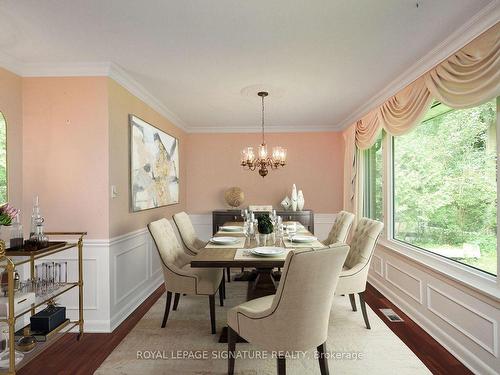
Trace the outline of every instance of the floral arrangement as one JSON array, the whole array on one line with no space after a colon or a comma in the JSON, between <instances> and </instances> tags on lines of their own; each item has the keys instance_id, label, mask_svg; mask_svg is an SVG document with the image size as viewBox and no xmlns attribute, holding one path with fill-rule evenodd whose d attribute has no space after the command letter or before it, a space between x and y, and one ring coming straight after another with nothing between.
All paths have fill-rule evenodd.
<instances>
[{"instance_id":1,"label":"floral arrangement","mask_svg":"<svg viewBox=\"0 0 500 375\"><path fill-rule=\"evenodd\" d=\"M5 204L1 206L0 207L0 225L11 225L12 222L20 211L21 210L17 209L8 203Z\"/></svg>"}]
</instances>

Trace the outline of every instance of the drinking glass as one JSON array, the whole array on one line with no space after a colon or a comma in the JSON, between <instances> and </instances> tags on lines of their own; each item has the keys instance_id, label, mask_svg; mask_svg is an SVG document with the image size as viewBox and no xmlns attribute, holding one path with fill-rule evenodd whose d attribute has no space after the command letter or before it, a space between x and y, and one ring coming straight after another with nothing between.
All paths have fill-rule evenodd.
<instances>
[{"instance_id":1,"label":"drinking glass","mask_svg":"<svg viewBox=\"0 0 500 375\"><path fill-rule=\"evenodd\" d=\"M292 239L295 234L296 234L297 230L296 223L295 222L287 224L286 229L286 230L288 237L289 241L292 242Z\"/></svg>"}]
</instances>

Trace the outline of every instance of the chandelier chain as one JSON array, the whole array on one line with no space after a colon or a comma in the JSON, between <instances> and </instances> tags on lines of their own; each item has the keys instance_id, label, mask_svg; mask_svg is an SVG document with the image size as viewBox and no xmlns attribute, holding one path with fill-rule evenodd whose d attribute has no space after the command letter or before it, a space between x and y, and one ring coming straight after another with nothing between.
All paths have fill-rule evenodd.
<instances>
[{"instance_id":1,"label":"chandelier chain","mask_svg":"<svg viewBox=\"0 0 500 375\"><path fill-rule=\"evenodd\" d=\"M261 96L262 102L262 144L265 144L264 133L264 119L265 114L264 99L265 95Z\"/></svg>"}]
</instances>

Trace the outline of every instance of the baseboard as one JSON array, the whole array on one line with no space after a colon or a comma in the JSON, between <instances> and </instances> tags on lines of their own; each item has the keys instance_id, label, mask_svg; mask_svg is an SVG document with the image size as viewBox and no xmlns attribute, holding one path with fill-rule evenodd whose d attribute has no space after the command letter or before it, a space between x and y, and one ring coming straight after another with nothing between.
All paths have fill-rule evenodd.
<instances>
[{"instance_id":1,"label":"baseboard","mask_svg":"<svg viewBox=\"0 0 500 375\"><path fill-rule=\"evenodd\" d=\"M497 375L498 373L465 348L463 345L452 338L438 326L426 317L411 305L397 295L388 287L378 280L375 276L369 275L367 280L389 300L401 310L455 357L474 373L484 375L488 374ZM468 353L467 357L462 353Z\"/></svg>"}]
</instances>

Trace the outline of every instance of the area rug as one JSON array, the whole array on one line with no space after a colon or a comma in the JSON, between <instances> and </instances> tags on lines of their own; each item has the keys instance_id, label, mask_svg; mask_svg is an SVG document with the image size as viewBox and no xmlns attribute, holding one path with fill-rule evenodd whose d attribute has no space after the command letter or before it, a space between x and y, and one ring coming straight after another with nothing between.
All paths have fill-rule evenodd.
<instances>
[{"instance_id":1,"label":"area rug","mask_svg":"<svg viewBox=\"0 0 500 375\"><path fill-rule=\"evenodd\" d=\"M246 282L226 282L227 296L224 307L217 306L217 335L210 334L208 297L181 296L177 311L171 312L166 328L160 328L164 310L166 294L161 297L110 355L95 373L100 375L117 374L227 374L227 344L218 343L218 337L226 322L226 313L229 308L245 301L247 286ZM367 305L372 330L366 330L359 307L357 312L352 312L348 297L335 297L331 313L327 346L330 374L358 374L383 375L394 374L401 375L430 374L429 370L381 320ZM256 346L246 343L237 344L238 355L234 373L244 375L276 374L276 353L263 352ZM287 353L287 374L320 374L319 368L314 349L306 353Z\"/></svg>"}]
</instances>

